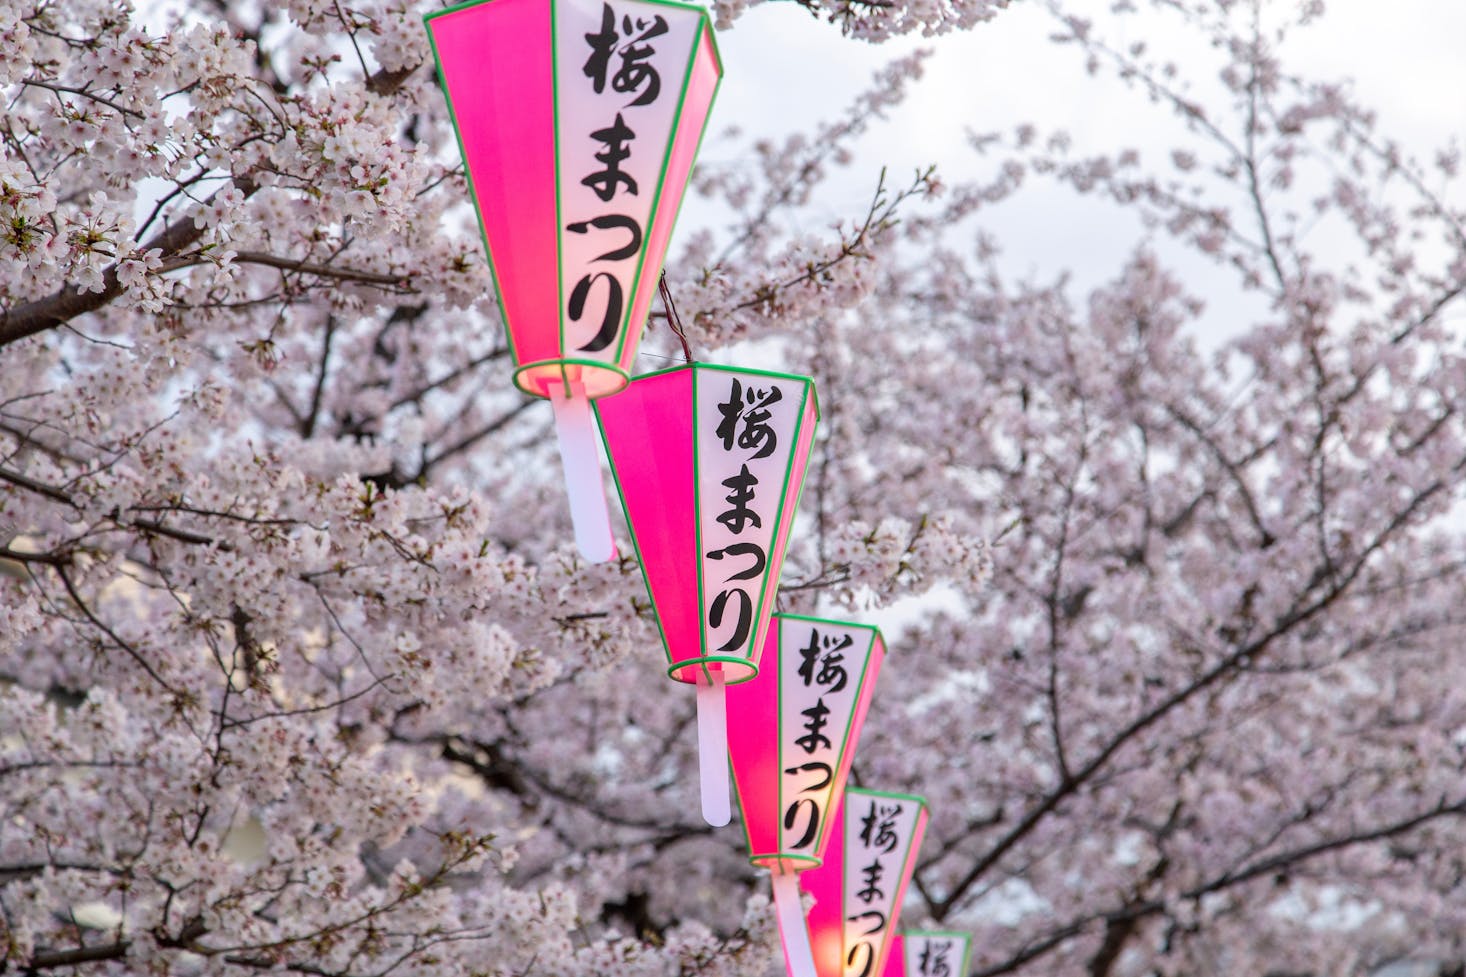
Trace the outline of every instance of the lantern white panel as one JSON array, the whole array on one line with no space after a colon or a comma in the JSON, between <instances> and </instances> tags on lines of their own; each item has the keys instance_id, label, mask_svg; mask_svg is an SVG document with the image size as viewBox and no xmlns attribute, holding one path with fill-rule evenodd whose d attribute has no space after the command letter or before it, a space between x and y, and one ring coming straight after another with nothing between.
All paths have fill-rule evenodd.
<instances>
[{"instance_id":1,"label":"lantern white panel","mask_svg":"<svg viewBox=\"0 0 1466 977\"><path fill-rule=\"evenodd\" d=\"M558 201L560 224L560 311L565 334L561 349L566 357L614 362L634 298L633 291L661 188L663 171L693 49L703 20L700 10L632 0L555 0Z\"/></svg>"},{"instance_id":2,"label":"lantern white panel","mask_svg":"<svg viewBox=\"0 0 1466 977\"><path fill-rule=\"evenodd\" d=\"M779 731L781 824L780 851L812 854L820 827L830 811L841 754L846 745L874 637L870 628L842 627L832 622L797 618L776 618L779 628Z\"/></svg>"},{"instance_id":3,"label":"lantern white panel","mask_svg":"<svg viewBox=\"0 0 1466 977\"><path fill-rule=\"evenodd\" d=\"M870 977L881 963L882 953L894 932L907 861L923 806L910 797L852 790L846 792L844 805L844 869L842 902L844 910L843 977Z\"/></svg>"},{"instance_id":4,"label":"lantern white panel","mask_svg":"<svg viewBox=\"0 0 1466 977\"><path fill-rule=\"evenodd\" d=\"M705 370L696 375L695 434L701 601L705 654L749 657L762 639L759 624L768 620L763 610L777 581L769 579L775 532L782 508L805 388L790 378L752 372Z\"/></svg>"}]
</instances>

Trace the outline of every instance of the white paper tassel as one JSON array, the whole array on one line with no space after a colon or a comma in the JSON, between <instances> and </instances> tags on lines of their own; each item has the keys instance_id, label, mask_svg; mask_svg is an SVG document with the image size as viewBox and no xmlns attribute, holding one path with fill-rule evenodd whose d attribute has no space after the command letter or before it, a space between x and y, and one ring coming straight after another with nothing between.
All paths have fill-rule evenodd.
<instances>
[{"instance_id":1,"label":"white paper tassel","mask_svg":"<svg viewBox=\"0 0 1466 977\"><path fill-rule=\"evenodd\" d=\"M705 821L711 826L724 826L731 820L726 711L726 691L722 671L699 673L696 702L702 813Z\"/></svg>"},{"instance_id":2,"label":"white paper tassel","mask_svg":"<svg viewBox=\"0 0 1466 977\"><path fill-rule=\"evenodd\" d=\"M590 402L581 384L573 383L566 387L556 382L548 385L577 547L583 556L592 563L606 562L617 555L605 500L594 421Z\"/></svg>"},{"instance_id":3,"label":"white paper tassel","mask_svg":"<svg viewBox=\"0 0 1466 977\"><path fill-rule=\"evenodd\" d=\"M796 873L782 872L772 875L775 906L781 932L789 977L817 977L806 919L801 902L801 895Z\"/></svg>"}]
</instances>

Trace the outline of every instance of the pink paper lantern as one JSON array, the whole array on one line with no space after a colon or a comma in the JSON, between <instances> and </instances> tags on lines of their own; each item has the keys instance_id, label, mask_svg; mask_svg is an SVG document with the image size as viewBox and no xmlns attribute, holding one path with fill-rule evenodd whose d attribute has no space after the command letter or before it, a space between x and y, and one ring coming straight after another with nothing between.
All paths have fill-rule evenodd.
<instances>
[{"instance_id":1,"label":"pink paper lantern","mask_svg":"<svg viewBox=\"0 0 1466 977\"><path fill-rule=\"evenodd\" d=\"M625 391L597 402L596 409L632 536L664 642L671 678L698 686L699 739L704 816L714 825L729 821L724 685L755 677L818 415L813 383L804 377L704 364L693 364L637 378Z\"/></svg>"},{"instance_id":2,"label":"pink paper lantern","mask_svg":"<svg viewBox=\"0 0 1466 977\"><path fill-rule=\"evenodd\" d=\"M914 796L846 787L842 804L835 816L840 827L832 834L822 865L799 874L800 886L815 899L807 918L817 977L873 977L883 973L928 816L924 799Z\"/></svg>"},{"instance_id":3,"label":"pink paper lantern","mask_svg":"<svg viewBox=\"0 0 1466 977\"><path fill-rule=\"evenodd\" d=\"M710 22L702 9L668 0L472 0L425 17L485 240L520 389L553 402L578 541L589 559L614 556L588 400L625 387L680 202L722 73Z\"/></svg>"},{"instance_id":4,"label":"pink paper lantern","mask_svg":"<svg viewBox=\"0 0 1466 977\"><path fill-rule=\"evenodd\" d=\"M883 977L966 977L970 960L970 935L965 933L940 931L902 930L893 940Z\"/></svg>"},{"instance_id":5,"label":"pink paper lantern","mask_svg":"<svg viewBox=\"0 0 1466 977\"><path fill-rule=\"evenodd\" d=\"M737 720L730 732L730 759L753 864L770 869L789 970L793 977L815 977L795 873L820 865L835 821L828 815L843 791L885 651L881 635L875 627L775 613L757 678L728 690L728 708Z\"/></svg>"}]
</instances>

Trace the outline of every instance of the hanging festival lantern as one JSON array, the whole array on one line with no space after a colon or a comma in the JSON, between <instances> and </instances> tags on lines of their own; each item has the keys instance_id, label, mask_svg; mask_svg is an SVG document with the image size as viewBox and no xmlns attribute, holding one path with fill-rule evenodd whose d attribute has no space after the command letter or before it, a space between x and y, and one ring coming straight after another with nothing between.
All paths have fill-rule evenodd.
<instances>
[{"instance_id":1,"label":"hanging festival lantern","mask_svg":"<svg viewBox=\"0 0 1466 977\"><path fill-rule=\"evenodd\" d=\"M774 614L756 678L728 690L728 709L737 719L729 733L730 757L752 863L770 871L790 977L816 977L796 873L820 865L834 824L832 809L843 791L885 651L881 635L875 627L789 615Z\"/></svg>"},{"instance_id":2,"label":"hanging festival lantern","mask_svg":"<svg viewBox=\"0 0 1466 977\"><path fill-rule=\"evenodd\" d=\"M756 676L788 536L801 488L818 414L813 385L809 378L705 364L692 364L636 378L625 391L595 403L601 429L668 657L671 678L697 686L698 734L703 815L711 825L730 821L725 685L749 680Z\"/></svg>"},{"instance_id":3,"label":"hanging festival lantern","mask_svg":"<svg viewBox=\"0 0 1466 977\"><path fill-rule=\"evenodd\" d=\"M846 787L822 865L799 874L800 886L815 899L807 917L817 977L876 977L882 975L927 819L925 800L915 796Z\"/></svg>"},{"instance_id":4,"label":"hanging festival lantern","mask_svg":"<svg viewBox=\"0 0 1466 977\"><path fill-rule=\"evenodd\" d=\"M970 935L965 933L913 930L903 930L893 939L883 977L967 977L970 953Z\"/></svg>"},{"instance_id":5,"label":"hanging festival lantern","mask_svg":"<svg viewBox=\"0 0 1466 977\"><path fill-rule=\"evenodd\" d=\"M552 402L578 546L589 560L614 557L589 401L625 387L685 187L722 71L710 23L702 9L666 0L476 0L425 16L484 237L520 389Z\"/></svg>"}]
</instances>

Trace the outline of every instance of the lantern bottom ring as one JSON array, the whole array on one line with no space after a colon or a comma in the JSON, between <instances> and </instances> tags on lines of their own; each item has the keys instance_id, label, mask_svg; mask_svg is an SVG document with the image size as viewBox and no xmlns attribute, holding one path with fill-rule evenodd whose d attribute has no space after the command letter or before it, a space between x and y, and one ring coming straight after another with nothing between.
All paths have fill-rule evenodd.
<instances>
[{"instance_id":1,"label":"lantern bottom ring","mask_svg":"<svg viewBox=\"0 0 1466 977\"><path fill-rule=\"evenodd\" d=\"M564 358L536 361L518 366L513 375L513 382L523 391L532 396L548 399L553 395L549 389L552 385L567 390L574 382L582 385L589 400L619 392L630 382L630 373L615 364L591 359Z\"/></svg>"},{"instance_id":2,"label":"lantern bottom ring","mask_svg":"<svg viewBox=\"0 0 1466 977\"><path fill-rule=\"evenodd\" d=\"M767 869L774 875L794 873L818 867L822 864L822 859L811 855L779 852L750 855L749 860L755 867Z\"/></svg>"},{"instance_id":3,"label":"lantern bottom ring","mask_svg":"<svg viewBox=\"0 0 1466 977\"><path fill-rule=\"evenodd\" d=\"M673 680L689 684L696 684L704 666L717 666L724 676L724 684L731 685L740 684L754 679L758 674L758 665L748 659L737 656L718 656L714 655L680 660L672 664L668 669L668 674Z\"/></svg>"}]
</instances>

